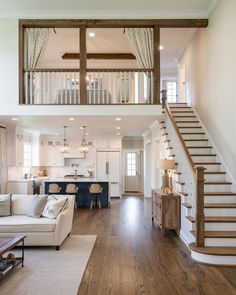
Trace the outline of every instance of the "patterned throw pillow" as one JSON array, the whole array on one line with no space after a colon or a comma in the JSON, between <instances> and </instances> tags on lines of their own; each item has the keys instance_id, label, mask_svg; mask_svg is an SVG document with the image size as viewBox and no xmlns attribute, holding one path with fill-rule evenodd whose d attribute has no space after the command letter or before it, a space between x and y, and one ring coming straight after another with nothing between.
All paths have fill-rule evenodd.
<instances>
[{"instance_id":1,"label":"patterned throw pillow","mask_svg":"<svg viewBox=\"0 0 236 295\"><path fill-rule=\"evenodd\" d=\"M42 214L44 208L47 202L48 198L48 196L47 195L41 196L35 195L31 202L30 206L29 206L27 215L31 217L40 218Z\"/></svg>"},{"instance_id":2,"label":"patterned throw pillow","mask_svg":"<svg viewBox=\"0 0 236 295\"><path fill-rule=\"evenodd\" d=\"M0 196L0 217L9 216L11 215L11 196L10 194L8 195L4 195Z\"/></svg>"},{"instance_id":3,"label":"patterned throw pillow","mask_svg":"<svg viewBox=\"0 0 236 295\"><path fill-rule=\"evenodd\" d=\"M58 214L64 209L68 199L66 198L64 199L58 200L52 199L48 201L42 213L42 216L45 217L53 219L57 218Z\"/></svg>"}]
</instances>

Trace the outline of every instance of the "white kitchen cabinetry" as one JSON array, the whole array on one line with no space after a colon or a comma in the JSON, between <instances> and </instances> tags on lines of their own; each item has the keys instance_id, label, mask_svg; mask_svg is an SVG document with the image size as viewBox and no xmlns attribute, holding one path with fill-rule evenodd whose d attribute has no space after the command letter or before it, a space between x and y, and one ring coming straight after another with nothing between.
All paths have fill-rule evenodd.
<instances>
[{"instance_id":1,"label":"white kitchen cabinetry","mask_svg":"<svg viewBox=\"0 0 236 295\"><path fill-rule=\"evenodd\" d=\"M109 181L110 187L110 196L113 197L120 197L120 151L118 150L97 150L96 166L97 168L97 179L100 180L105 180Z\"/></svg>"},{"instance_id":2,"label":"white kitchen cabinetry","mask_svg":"<svg viewBox=\"0 0 236 295\"><path fill-rule=\"evenodd\" d=\"M23 167L24 163L24 136L21 134L16 134L15 144L16 160L16 166L21 167Z\"/></svg>"},{"instance_id":3,"label":"white kitchen cabinetry","mask_svg":"<svg viewBox=\"0 0 236 295\"><path fill-rule=\"evenodd\" d=\"M121 146L121 139L119 138L106 138L106 137L102 139L97 139L96 143L96 147L99 149L103 149L103 148L107 149L114 148L119 148L120 150Z\"/></svg>"},{"instance_id":4,"label":"white kitchen cabinetry","mask_svg":"<svg viewBox=\"0 0 236 295\"><path fill-rule=\"evenodd\" d=\"M44 155L46 166L64 166L64 161L63 154L62 154L60 149L60 145L51 144L51 142L46 142L45 150L44 151Z\"/></svg>"},{"instance_id":5,"label":"white kitchen cabinetry","mask_svg":"<svg viewBox=\"0 0 236 295\"><path fill-rule=\"evenodd\" d=\"M10 194L28 195L33 195L34 193L34 181L28 180L22 180L18 181L8 181L7 184L7 193Z\"/></svg>"}]
</instances>

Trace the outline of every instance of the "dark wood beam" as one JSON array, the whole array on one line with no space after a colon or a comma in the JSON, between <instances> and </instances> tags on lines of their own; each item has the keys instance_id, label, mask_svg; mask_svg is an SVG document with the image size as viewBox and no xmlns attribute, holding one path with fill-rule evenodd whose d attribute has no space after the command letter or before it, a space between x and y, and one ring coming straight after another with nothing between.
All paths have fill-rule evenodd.
<instances>
[{"instance_id":1,"label":"dark wood beam","mask_svg":"<svg viewBox=\"0 0 236 295\"><path fill-rule=\"evenodd\" d=\"M80 104L84 104L83 105L87 104L87 91L86 86L87 88L86 81L86 75L87 61L87 57L86 38L86 28L85 26L80 28Z\"/></svg>"},{"instance_id":2,"label":"dark wood beam","mask_svg":"<svg viewBox=\"0 0 236 295\"><path fill-rule=\"evenodd\" d=\"M87 59L106 60L134 60L136 59L134 55L131 53L87 53ZM80 54L78 53L65 53L62 55L62 59L72 60L76 59L80 59Z\"/></svg>"},{"instance_id":3,"label":"dark wood beam","mask_svg":"<svg viewBox=\"0 0 236 295\"><path fill-rule=\"evenodd\" d=\"M208 19L98 19L93 20L89 19L21 19L19 23L25 27L48 27L55 28L53 27L62 28L76 28L85 26L89 28L112 28L135 27L152 27L157 26L161 28L204 28L208 26Z\"/></svg>"},{"instance_id":4,"label":"dark wood beam","mask_svg":"<svg viewBox=\"0 0 236 295\"><path fill-rule=\"evenodd\" d=\"M153 50L154 54L154 62L153 81L153 104L160 104L160 48L159 50L160 44L160 28L156 26L155 26L153 30L153 46L154 46Z\"/></svg>"},{"instance_id":5,"label":"dark wood beam","mask_svg":"<svg viewBox=\"0 0 236 295\"><path fill-rule=\"evenodd\" d=\"M20 23L19 25L19 62L19 104L25 104L25 98L24 81L24 28Z\"/></svg>"}]
</instances>

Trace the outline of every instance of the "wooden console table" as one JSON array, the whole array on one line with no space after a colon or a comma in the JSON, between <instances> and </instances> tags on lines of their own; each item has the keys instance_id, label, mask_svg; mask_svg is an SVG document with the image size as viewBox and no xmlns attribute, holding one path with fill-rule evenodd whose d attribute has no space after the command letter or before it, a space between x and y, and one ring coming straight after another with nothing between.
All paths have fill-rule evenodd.
<instances>
[{"instance_id":1,"label":"wooden console table","mask_svg":"<svg viewBox=\"0 0 236 295\"><path fill-rule=\"evenodd\" d=\"M162 237L165 233L165 230L168 229L175 230L177 234L177 236L179 236L180 228L180 197L179 195L175 193L171 194L166 194L160 190L158 189L153 189L152 192L152 222L156 225L160 227Z\"/></svg>"}]
</instances>

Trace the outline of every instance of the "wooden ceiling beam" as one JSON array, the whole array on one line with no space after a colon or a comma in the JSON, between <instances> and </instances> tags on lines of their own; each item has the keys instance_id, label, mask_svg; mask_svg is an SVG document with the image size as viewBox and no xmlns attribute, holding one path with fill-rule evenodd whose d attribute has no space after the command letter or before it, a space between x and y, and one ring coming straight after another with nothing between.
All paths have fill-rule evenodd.
<instances>
[{"instance_id":1,"label":"wooden ceiling beam","mask_svg":"<svg viewBox=\"0 0 236 295\"><path fill-rule=\"evenodd\" d=\"M134 60L136 59L134 55L131 53L87 53L87 59L106 60ZM62 59L70 60L79 59L80 59L80 53L65 53L62 55Z\"/></svg>"},{"instance_id":2,"label":"wooden ceiling beam","mask_svg":"<svg viewBox=\"0 0 236 295\"><path fill-rule=\"evenodd\" d=\"M20 19L19 22L20 25L26 28L28 27L33 28L41 28L45 27L50 28L77 28L85 26L88 28L113 28L136 27L152 27L157 26L161 28L206 28L208 25L208 19L98 19L51 19Z\"/></svg>"}]
</instances>

